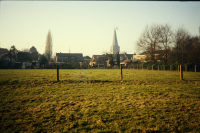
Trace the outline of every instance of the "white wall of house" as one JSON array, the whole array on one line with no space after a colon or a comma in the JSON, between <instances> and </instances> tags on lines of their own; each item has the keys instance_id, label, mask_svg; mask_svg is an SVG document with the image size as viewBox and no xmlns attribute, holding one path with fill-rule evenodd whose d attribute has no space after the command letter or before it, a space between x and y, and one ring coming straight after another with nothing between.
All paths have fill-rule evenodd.
<instances>
[{"instance_id":1,"label":"white wall of house","mask_svg":"<svg viewBox=\"0 0 200 133\"><path fill-rule=\"evenodd\" d=\"M146 57L146 55L133 55L133 60L141 60L141 61L145 59Z\"/></svg>"}]
</instances>

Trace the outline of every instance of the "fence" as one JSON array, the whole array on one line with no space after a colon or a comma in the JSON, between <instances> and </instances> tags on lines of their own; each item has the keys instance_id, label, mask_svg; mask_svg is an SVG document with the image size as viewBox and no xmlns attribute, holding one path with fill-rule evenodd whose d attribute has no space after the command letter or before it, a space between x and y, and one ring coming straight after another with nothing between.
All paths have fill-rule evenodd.
<instances>
[{"instance_id":1,"label":"fence","mask_svg":"<svg viewBox=\"0 0 200 133\"><path fill-rule=\"evenodd\" d=\"M171 71L180 71L180 65L159 65L155 64L151 65L145 65L139 64L137 65L132 65L124 67L123 68L131 69L135 69L150 70L156 70ZM194 65L182 65L182 70L185 71L196 72L200 72L200 66Z\"/></svg>"},{"instance_id":2,"label":"fence","mask_svg":"<svg viewBox=\"0 0 200 133\"><path fill-rule=\"evenodd\" d=\"M141 65L137 64L137 65L126 66L122 66L122 64L120 64L121 76L121 82L123 79L122 69L125 68L127 69L128 68L140 69L144 70L146 66L147 71L148 70L159 70L157 71L161 70L176 71L180 71L180 79L183 80L183 71L188 71L188 66L186 65L176 65L178 66L170 65L158 65L152 64L154 65L148 65L144 66L143 64ZM59 81L59 66L60 65L56 64L57 74L57 81ZM194 72L197 72L197 69L199 72L199 67L196 66L198 65L194 65ZM190 69L191 71L191 68Z\"/></svg>"}]
</instances>

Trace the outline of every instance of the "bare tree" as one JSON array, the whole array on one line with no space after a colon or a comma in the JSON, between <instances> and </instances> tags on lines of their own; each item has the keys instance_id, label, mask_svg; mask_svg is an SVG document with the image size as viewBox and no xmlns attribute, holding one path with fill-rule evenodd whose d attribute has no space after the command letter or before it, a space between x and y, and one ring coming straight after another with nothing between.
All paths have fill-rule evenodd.
<instances>
[{"instance_id":1,"label":"bare tree","mask_svg":"<svg viewBox=\"0 0 200 133\"><path fill-rule=\"evenodd\" d=\"M102 51L103 56L105 54L109 54L109 52L105 50Z\"/></svg>"},{"instance_id":2,"label":"bare tree","mask_svg":"<svg viewBox=\"0 0 200 133\"><path fill-rule=\"evenodd\" d=\"M188 41L188 42L185 47L186 51L186 56L185 60L186 62L184 63L190 63L194 65L198 65L199 67L200 63L200 45L199 40L197 36L195 36L191 37Z\"/></svg>"},{"instance_id":3,"label":"bare tree","mask_svg":"<svg viewBox=\"0 0 200 133\"><path fill-rule=\"evenodd\" d=\"M161 25L160 28L160 34L159 39L160 45L159 45L161 50L163 51L162 57L161 57L164 61L165 65L167 62L169 57L170 47L172 46L173 40L173 32L170 25L168 24L164 24L166 25Z\"/></svg>"},{"instance_id":4,"label":"bare tree","mask_svg":"<svg viewBox=\"0 0 200 133\"><path fill-rule=\"evenodd\" d=\"M176 32L175 30L174 41L174 45L175 49L176 57L177 60L181 61L182 64L186 63L185 62L184 58L185 58L186 49L186 45L188 42L190 38L190 35L187 30L182 27L180 27Z\"/></svg>"},{"instance_id":5,"label":"bare tree","mask_svg":"<svg viewBox=\"0 0 200 133\"><path fill-rule=\"evenodd\" d=\"M141 35L138 41L137 42L137 46L142 49L148 52L149 55L150 53L150 60L155 63L156 63L155 54L156 49L159 49L159 44L158 46L159 42L160 26L158 25L153 24L149 27L148 25L146 26L144 31Z\"/></svg>"},{"instance_id":6,"label":"bare tree","mask_svg":"<svg viewBox=\"0 0 200 133\"><path fill-rule=\"evenodd\" d=\"M50 61L52 54L52 49L53 45L52 42L52 38L50 30L49 31L47 35L46 44L45 50L45 54L48 60Z\"/></svg>"}]
</instances>

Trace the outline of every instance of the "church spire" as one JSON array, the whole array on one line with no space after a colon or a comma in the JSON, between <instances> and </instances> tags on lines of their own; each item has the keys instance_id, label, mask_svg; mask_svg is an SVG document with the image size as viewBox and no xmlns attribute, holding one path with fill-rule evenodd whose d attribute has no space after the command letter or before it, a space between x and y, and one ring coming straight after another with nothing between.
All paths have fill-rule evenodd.
<instances>
[{"instance_id":1,"label":"church spire","mask_svg":"<svg viewBox=\"0 0 200 133\"><path fill-rule=\"evenodd\" d=\"M117 36L116 33L116 29L114 27L114 31L113 40L112 46L118 46Z\"/></svg>"},{"instance_id":2,"label":"church spire","mask_svg":"<svg viewBox=\"0 0 200 133\"><path fill-rule=\"evenodd\" d=\"M114 32L112 46L110 48L110 54L117 54L115 53L120 52L120 48L118 44L116 32L116 30L114 27Z\"/></svg>"}]
</instances>

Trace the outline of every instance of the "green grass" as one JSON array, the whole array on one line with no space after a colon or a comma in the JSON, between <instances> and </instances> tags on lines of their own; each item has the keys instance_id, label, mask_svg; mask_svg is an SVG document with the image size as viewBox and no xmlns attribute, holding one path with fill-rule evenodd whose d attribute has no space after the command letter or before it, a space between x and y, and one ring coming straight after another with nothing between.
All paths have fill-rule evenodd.
<instances>
[{"instance_id":1,"label":"green grass","mask_svg":"<svg viewBox=\"0 0 200 133\"><path fill-rule=\"evenodd\" d=\"M60 69L60 82L57 82L56 70L0 70L0 127L1 132L156 132L200 132L200 73L188 72L184 72L184 81L179 81L180 77L179 72L172 71L161 71L143 70L123 69L123 82L120 81L120 69L84 69L68 70Z\"/></svg>"}]
</instances>

